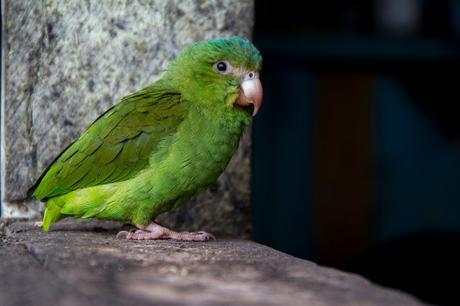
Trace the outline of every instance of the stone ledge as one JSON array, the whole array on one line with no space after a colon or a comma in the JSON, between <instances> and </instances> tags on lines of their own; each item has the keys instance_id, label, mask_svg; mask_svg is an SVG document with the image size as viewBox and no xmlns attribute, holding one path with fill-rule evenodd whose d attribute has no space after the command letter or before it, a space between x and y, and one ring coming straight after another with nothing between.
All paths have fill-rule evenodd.
<instances>
[{"instance_id":1,"label":"stone ledge","mask_svg":"<svg viewBox=\"0 0 460 306\"><path fill-rule=\"evenodd\" d=\"M296 258L251 241L227 239L201 243L167 241L127 241L113 239L120 224L94 221L84 222L73 220L59 224L52 232L45 234L28 222L13 222L0 224L0 305L205 305L413 305L423 305L414 298L397 291L380 287L358 276L319 266L311 262Z\"/></svg>"}]
</instances>

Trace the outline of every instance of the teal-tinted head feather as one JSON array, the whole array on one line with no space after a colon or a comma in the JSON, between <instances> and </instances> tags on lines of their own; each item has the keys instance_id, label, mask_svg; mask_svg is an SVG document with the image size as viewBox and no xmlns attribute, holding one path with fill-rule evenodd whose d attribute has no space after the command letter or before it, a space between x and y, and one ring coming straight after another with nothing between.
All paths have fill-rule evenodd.
<instances>
[{"instance_id":1,"label":"teal-tinted head feather","mask_svg":"<svg viewBox=\"0 0 460 306\"><path fill-rule=\"evenodd\" d=\"M239 86L246 73L253 72L259 73L262 66L262 58L259 52L252 43L247 40L236 37L231 38L223 38L196 42L182 51L178 56L169 66L167 70L166 77L178 88L185 99L194 103L199 103L209 107L225 109L230 111L239 94ZM227 61L232 67L232 73L223 74L216 70L215 64L221 61Z\"/></svg>"}]
</instances>

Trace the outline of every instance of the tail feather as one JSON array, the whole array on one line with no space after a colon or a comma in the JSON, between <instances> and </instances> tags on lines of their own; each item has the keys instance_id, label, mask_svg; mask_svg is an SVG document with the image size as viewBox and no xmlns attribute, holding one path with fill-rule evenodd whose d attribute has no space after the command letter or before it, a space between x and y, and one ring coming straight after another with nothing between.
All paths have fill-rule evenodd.
<instances>
[{"instance_id":1,"label":"tail feather","mask_svg":"<svg viewBox=\"0 0 460 306\"><path fill-rule=\"evenodd\" d=\"M51 225L63 218L72 216L82 218L92 218L94 217L102 219L119 220L127 220L126 215L131 212L126 206L118 205L109 205L118 202L110 201L110 197L114 194L118 185L114 183L114 184L94 186L92 187L76 190L69 193L50 198L48 201L43 220L43 231L48 232Z\"/></svg>"},{"instance_id":2,"label":"tail feather","mask_svg":"<svg viewBox=\"0 0 460 306\"><path fill-rule=\"evenodd\" d=\"M61 207L54 202L52 198L47 202L47 206L44 215L43 221L43 225L42 227L43 231L48 232L52 224L56 222L61 219Z\"/></svg>"}]
</instances>

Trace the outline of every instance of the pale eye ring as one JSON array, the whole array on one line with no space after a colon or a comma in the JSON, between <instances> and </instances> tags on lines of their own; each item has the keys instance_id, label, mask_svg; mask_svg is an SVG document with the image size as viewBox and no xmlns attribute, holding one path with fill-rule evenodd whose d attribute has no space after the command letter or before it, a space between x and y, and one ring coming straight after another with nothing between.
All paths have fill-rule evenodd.
<instances>
[{"instance_id":1,"label":"pale eye ring","mask_svg":"<svg viewBox=\"0 0 460 306\"><path fill-rule=\"evenodd\" d=\"M228 61L222 60L223 61L219 61L214 64L214 67L216 71L222 74L228 74L232 72L232 67Z\"/></svg>"}]
</instances>

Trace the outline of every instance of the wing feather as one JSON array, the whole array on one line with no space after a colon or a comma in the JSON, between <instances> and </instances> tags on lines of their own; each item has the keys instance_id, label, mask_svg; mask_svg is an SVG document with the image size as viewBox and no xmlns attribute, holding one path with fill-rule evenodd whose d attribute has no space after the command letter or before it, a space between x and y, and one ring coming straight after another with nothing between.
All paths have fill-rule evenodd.
<instances>
[{"instance_id":1,"label":"wing feather","mask_svg":"<svg viewBox=\"0 0 460 306\"><path fill-rule=\"evenodd\" d=\"M40 200L45 200L51 197L70 192L77 189L104 184L122 181L131 178L148 165L150 155L154 152L158 144L161 140L175 132L185 115L187 104L182 101L180 94L152 85L123 99L101 116L73 143L60 154L53 163L49 166L31 189L35 197Z\"/></svg>"}]
</instances>

